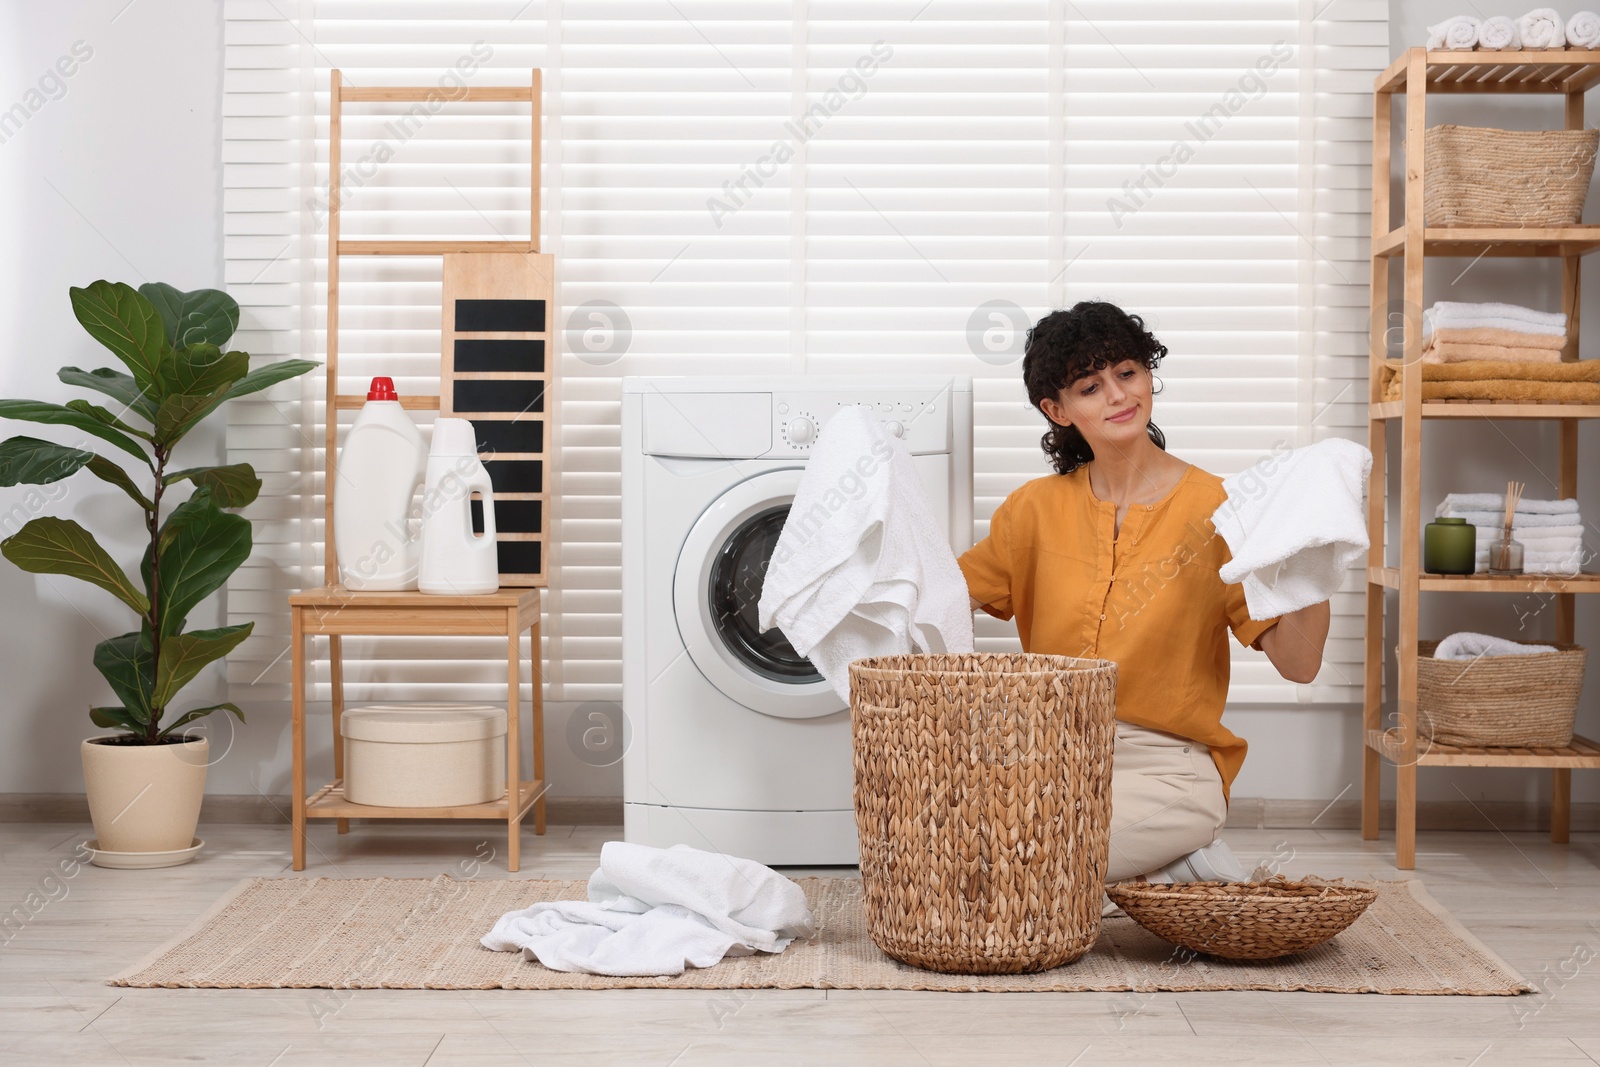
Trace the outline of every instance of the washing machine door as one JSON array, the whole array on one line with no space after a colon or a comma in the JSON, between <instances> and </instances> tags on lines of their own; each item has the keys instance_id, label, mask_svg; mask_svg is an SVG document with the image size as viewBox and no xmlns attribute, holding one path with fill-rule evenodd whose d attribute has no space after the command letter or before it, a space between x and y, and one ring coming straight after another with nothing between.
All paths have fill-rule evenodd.
<instances>
[{"instance_id":1,"label":"washing machine door","mask_svg":"<svg viewBox=\"0 0 1600 1067\"><path fill-rule=\"evenodd\" d=\"M789 719L814 718L838 713L847 706L806 657L800 656L777 628L761 633L757 609L765 574L803 472L799 467L764 472L729 488L704 511L685 537L674 575L675 616L684 645L700 672L725 695L756 712Z\"/></svg>"}]
</instances>

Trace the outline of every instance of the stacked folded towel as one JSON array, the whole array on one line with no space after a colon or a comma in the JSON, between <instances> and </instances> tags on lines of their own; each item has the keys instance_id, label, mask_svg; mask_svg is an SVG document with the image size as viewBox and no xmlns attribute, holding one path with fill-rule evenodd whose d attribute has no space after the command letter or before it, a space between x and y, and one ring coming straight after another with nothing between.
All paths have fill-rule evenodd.
<instances>
[{"instance_id":1,"label":"stacked folded towel","mask_svg":"<svg viewBox=\"0 0 1600 1067\"><path fill-rule=\"evenodd\" d=\"M1541 362L1474 360L1442 363L1421 362L1423 400L1480 400L1494 402L1600 404L1600 360L1585 359L1571 362ZM1386 360L1380 369L1380 397L1384 400L1402 399L1402 360Z\"/></svg>"},{"instance_id":2,"label":"stacked folded towel","mask_svg":"<svg viewBox=\"0 0 1600 1067\"><path fill-rule=\"evenodd\" d=\"M1423 312L1423 361L1437 363L1479 360L1542 362L1559 360L1567 338L1567 316L1560 312L1543 312L1518 305L1492 302L1472 303L1440 301Z\"/></svg>"},{"instance_id":3,"label":"stacked folded towel","mask_svg":"<svg viewBox=\"0 0 1600 1067\"><path fill-rule=\"evenodd\" d=\"M1450 17L1428 28L1427 48L1431 49L1470 50L1477 48L1488 50L1555 49L1591 49L1600 43L1600 15L1583 10L1565 21L1555 9L1539 8L1514 19L1507 16L1494 16L1482 19L1464 15Z\"/></svg>"},{"instance_id":4,"label":"stacked folded towel","mask_svg":"<svg viewBox=\"0 0 1600 1067\"><path fill-rule=\"evenodd\" d=\"M1583 524L1576 499L1538 500L1522 498L1513 517L1512 538L1524 545L1524 572L1529 573L1573 574L1580 571L1583 560ZM1450 494L1436 507L1436 517L1455 517L1464 519L1476 527L1477 539L1476 571L1488 570L1488 545L1503 535L1505 498L1498 494Z\"/></svg>"}]
</instances>

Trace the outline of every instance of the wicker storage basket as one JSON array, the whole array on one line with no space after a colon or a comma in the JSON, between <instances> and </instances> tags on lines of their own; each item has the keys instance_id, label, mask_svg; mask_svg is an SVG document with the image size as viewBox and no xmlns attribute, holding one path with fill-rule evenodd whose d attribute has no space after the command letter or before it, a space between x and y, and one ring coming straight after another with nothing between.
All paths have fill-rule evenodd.
<instances>
[{"instance_id":1,"label":"wicker storage basket","mask_svg":"<svg viewBox=\"0 0 1600 1067\"><path fill-rule=\"evenodd\" d=\"M1593 168L1600 131L1594 129L1535 131L1518 131L1440 124L1424 131L1424 210L1426 226L1493 226L1530 227L1571 225L1580 222Z\"/></svg>"},{"instance_id":2,"label":"wicker storage basket","mask_svg":"<svg viewBox=\"0 0 1600 1067\"><path fill-rule=\"evenodd\" d=\"M1354 922L1377 897L1373 889L1332 880L1289 881L1278 876L1261 883L1202 882L1165 884L1125 882L1107 886L1106 893L1133 919L1156 936L1191 950L1229 959L1268 959L1308 950L1336 936Z\"/></svg>"},{"instance_id":3,"label":"wicker storage basket","mask_svg":"<svg viewBox=\"0 0 1600 1067\"><path fill-rule=\"evenodd\" d=\"M1442 660L1432 658L1438 641L1418 642L1418 729L1420 737L1449 744L1475 746L1562 747L1571 743L1586 661L1586 649L1575 645L1556 644L1557 652L1485 657L1468 660Z\"/></svg>"},{"instance_id":4,"label":"wicker storage basket","mask_svg":"<svg viewBox=\"0 0 1600 1067\"><path fill-rule=\"evenodd\" d=\"M850 666L855 778L854 794L867 929L874 943L896 960L935 971L980 974L1042 971L1080 958L1096 941L1109 843L1116 665L1108 661L1045 655L973 653L890 656L856 660Z\"/></svg>"}]
</instances>

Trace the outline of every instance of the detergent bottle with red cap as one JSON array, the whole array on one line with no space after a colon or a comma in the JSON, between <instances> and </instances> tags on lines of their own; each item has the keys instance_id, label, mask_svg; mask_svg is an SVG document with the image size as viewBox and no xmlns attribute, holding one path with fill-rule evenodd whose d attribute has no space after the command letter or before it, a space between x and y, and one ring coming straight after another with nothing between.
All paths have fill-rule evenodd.
<instances>
[{"instance_id":1,"label":"detergent bottle with red cap","mask_svg":"<svg viewBox=\"0 0 1600 1067\"><path fill-rule=\"evenodd\" d=\"M401 404L390 377L374 377L365 402L348 432L339 459L336 484L332 486L334 509L334 542L341 581L350 590L409 590L417 587L420 552L418 533L412 521L418 491L424 479L428 450L425 438Z\"/></svg>"}]
</instances>

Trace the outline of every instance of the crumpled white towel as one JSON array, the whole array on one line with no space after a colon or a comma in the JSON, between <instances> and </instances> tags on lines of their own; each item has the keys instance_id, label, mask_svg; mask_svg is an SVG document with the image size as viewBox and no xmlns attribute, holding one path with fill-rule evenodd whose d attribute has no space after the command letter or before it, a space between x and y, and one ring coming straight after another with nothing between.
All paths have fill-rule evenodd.
<instances>
[{"instance_id":1,"label":"crumpled white towel","mask_svg":"<svg viewBox=\"0 0 1600 1067\"><path fill-rule=\"evenodd\" d=\"M1437 329L1501 328L1517 332L1553 335L1565 335L1567 328L1567 315L1562 312L1543 312L1523 306L1499 302L1463 302L1439 301L1423 311L1424 336L1429 336Z\"/></svg>"},{"instance_id":2,"label":"crumpled white towel","mask_svg":"<svg viewBox=\"0 0 1600 1067\"><path fill-rule=\"evenodd\" d=\"M1566 21L1565 34L1567 43L1570 47L1582 49L1591 49L1600 43L1600 14L1590 11L1579 11Z\"/></svg>"},{"instance_id":3,"label":"crumpled white towel","mask_svg":"<svg viewBox=\"0 0 1600 1067\"><path fill-rule=\"evenodd\" d=\"M1426 47L1433 49L1469 50L1478 45L1482 23L1477 17L1459 15L1448 18L1434 26L1428 27L1429 38Z\"/></svg>"},{"instance_id":4,"label":"crumpled white towel","mask_svg":"<svg viewBox=\"0 0 1600 1067\"><path fill-rule=\"evenodd\" d=\"M796 937L811 936L817 929L799 885L754 861L677 845L667 850L612 840L602 845L600 865L588 881L588 901L547 902L504 914L480 943L494 951L517 951L553 970L623 976L678 975L688 967L709 967L728 955L781 952Z\"/></svg>"},{"instance_id":5,"label":"crumpled white towel","mask_svg":"<svg viewBox=\"0 0 1600 1067\"><path fill-rule=\"evenodd\" d=\"M1508 16L1498 15L1484 19L1479 34L1479 47L1485 50L1518 50L1522 48L1522 42L1516 23Z\"/></svg>"},{"instance_id":6,"label":"crumpled white towel","mask_svg":"<svg viewBox=\"0 0 1600 1067\"><path fill-rule=\"evenodd\" d=\"M1505 498L1503 494L1485 493L1453 493L1447 495L1436 508L1436 517L1451 513L1472 511L1499 512L1503 516ZM1569 515L1574 522L1579 510L1578 502L1575 498L1545 499L1523 498L1519 498L1514 520L1526 514Z\"/></svg>"},{"instance_id":7,"label":"crumpled white towel","mask_svg":"<svg viewBox=\"0 0 1600 1067\"><path fill-rule=\"evenodd\" d=\"M1517 20L1517 27L1525 48L1532 49L1562 49L1566 44L1564 28L1565 22L1559 13L1548 7L1529 11Z\"/></svg>"},{"instance_id":8,"label":"crumpled white towel","mask_svg":"<svg viewBox=\"0 0 1600 1067\"><path fill-rule=\"evenodd\" d=\"M1228 498L1211 517L1214 525L1227 544L1233 558L1218 571L1223 582L1243 584L1251 619L1262 620L1327 600L1342 584L1346 570L1369 546L1362 500L1373 457L1366 448L1344 439L1330 439L1266 459L1223 482Z\"/></svg>"},{"instance_id":9,"label":"crumpled white towel","mask_svg":"<svg viewBox=\"0 0 1600 1067\"><path fill-rule=\"evenodd\" d=\"M1521 644L1507 639L1475 632L1458 632L1450 635L1440 641L1433 655L1434 659L1466 660L1486 656L1496 656L1534 654L1558 651L1554 646L1548 645Z\"/></svg>"},{"instance_id":10,"label":"crumpled white towel","mask_svg":"<svg viewBox=\"0 0 1600 1067\"><path fill-rule=\"evenodd\" d=\"M877 419L862 406L843 407L821 429L765 576L757 613L761 629L779 628L798 654L806 656L843 699L849 700L849 662L863 657L920 652L970 652L973 648L972 616L966 582L905 446L887 433Z\"/></svg>"}]
</instances>

